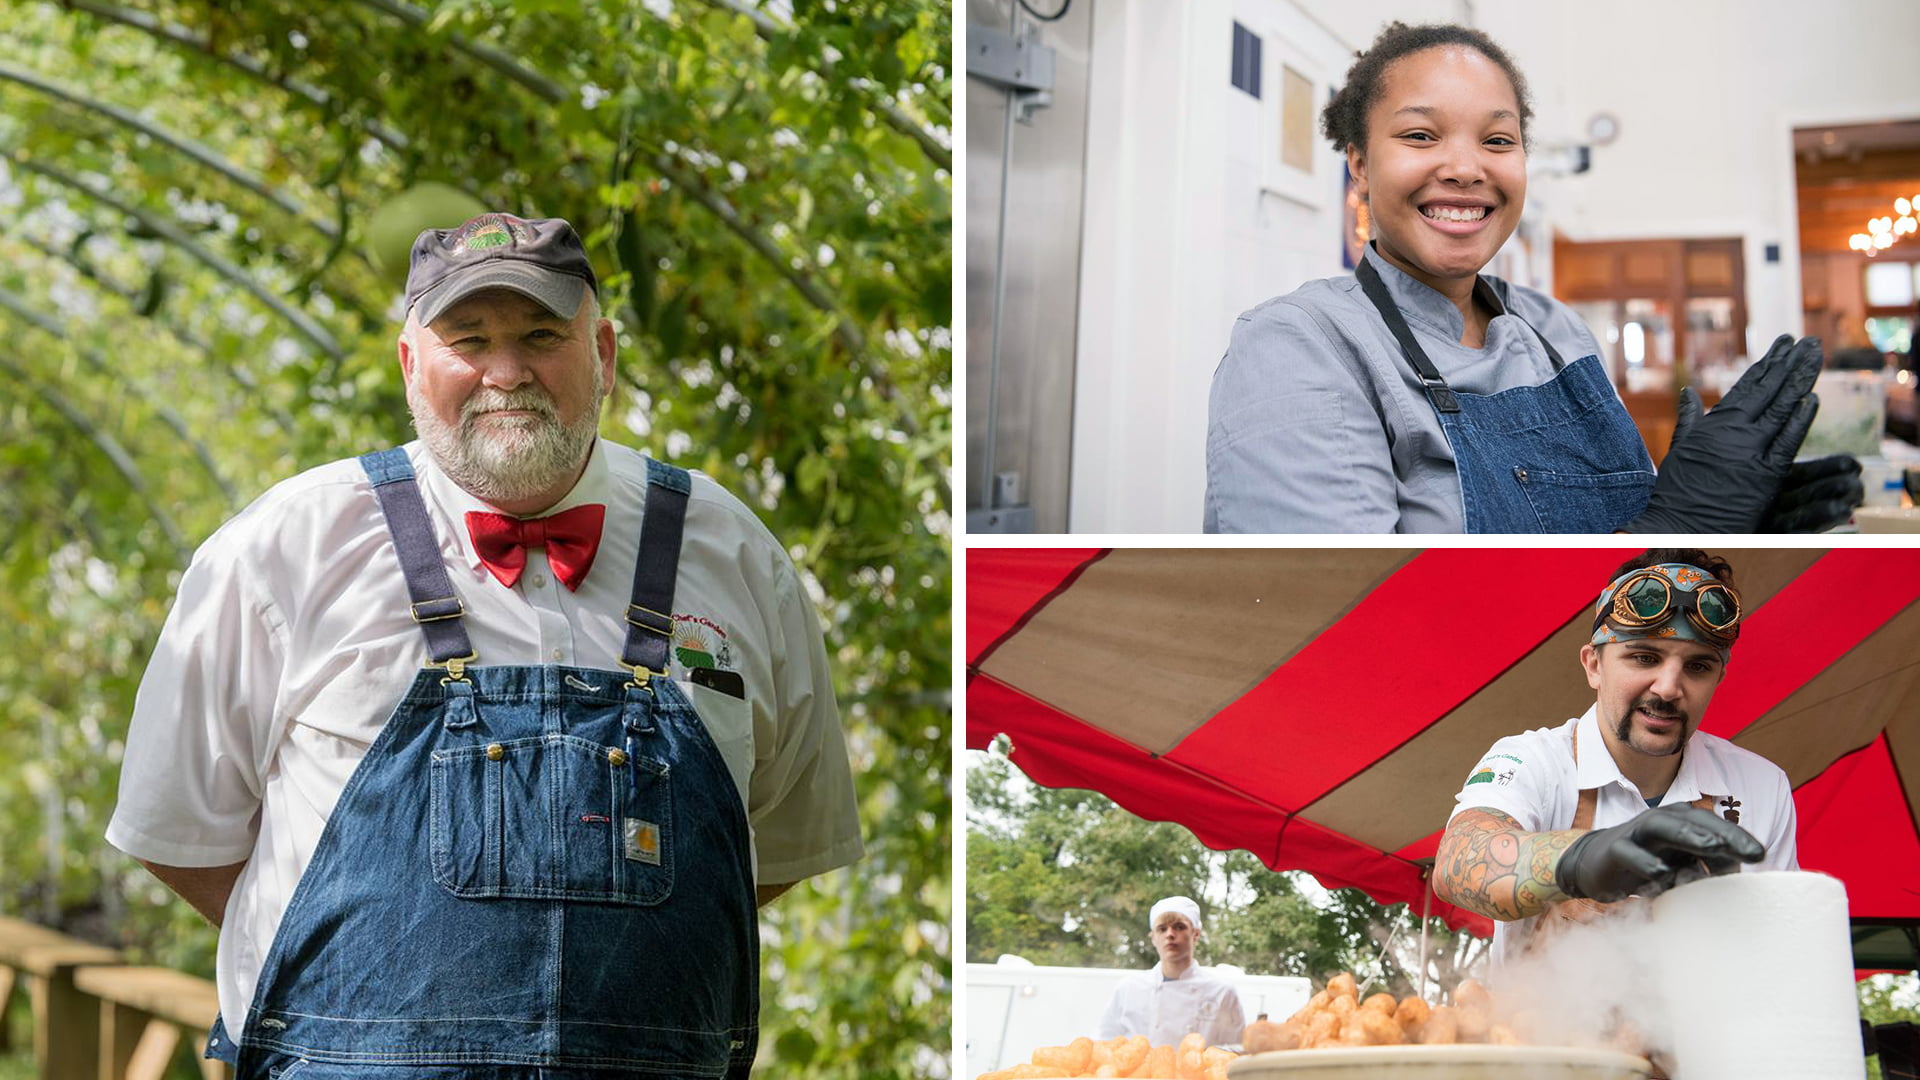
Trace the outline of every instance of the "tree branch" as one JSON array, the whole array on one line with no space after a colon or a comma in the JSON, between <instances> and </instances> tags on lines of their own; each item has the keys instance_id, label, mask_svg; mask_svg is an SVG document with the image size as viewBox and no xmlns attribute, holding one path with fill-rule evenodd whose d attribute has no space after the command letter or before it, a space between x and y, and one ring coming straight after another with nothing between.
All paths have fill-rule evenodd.
<instances>
[{"instance_id":1,"label":"tree branch","mask_svg":"<svg viewBox=\"0 0 1920 1080\"><path fill-rule=\"evenodd\" d=\"M169 146L274 205L299 222L331 239L340 234L333 222L310 217L295 201L270 187L257 176L235 165L203 144L144 120L126 109L91 97L25 70L0 61L0 80L7 80L93 112Z\"/></svg>"},{"instance_id":2,"label":"tree branch","mask_svg":"<svg viewBox=\"0 0 1920 1080\"><path fill-rule=\"evenodd\" d=\"M275 75L262 61L240 54L226 52L215 47L210 39L178 25L163 22L149 14L99 0L57 0L62 6L83 11L187 48L233 68L259 81L272 85L329 113L333 110L332 97L328 92L312 84L287 76ZM398 131L376 120L368 119L364 126L369 136L396 151L405 151L410 141Z\"/></svg>"},{"instance_id":3,"label":"tree branch","mask_svg":"<svg viewBox=\"0 0 1920 1080\"><path fill-rule=\"evenodd\" d=\"M153 497L138 467L127 452L114 437L94 424L77 408L56 390L34 378L30 373L5 356L0 355L0 369L33 389L38 396L99 448L145 506L162 531L176 555L185 550L187 545L179 528Z\"/></svg>"},{"instance_id":4,"label":"tree branch","mask_svg":"<svg viewBox=\"0 0 1920 1080\"><path fill-rule=\"evenodd\" d=\"M647 159L654 170L684 190L699 204L711 212L732 232L759 254L806 299L816 307L835 317L835 332L849 352L857 356L865 353L865 336L815 277L803 269L794 267L788 254L763 233L750 226L724 196L708 187L696 176L681 169L666 153L656 151Z\"/></svg>"},{"instance_id":5,"label":"tree branch","mask_svg":"<svg viewBox=\"0 0 1920 1080\"><path fill-rule=\"evenodd\" d=\"M890 128L913 139L932 162L943 169L952 172L952 148L902 109L877 87L861 82L848 81L845 85L849 85L864 98L869 106ZM759 37L770 42L792 33L795 28L740 0L703 0L711 7L749 19ZM825 73L831 74L834 64L830 58L823 58Z\"/></svg>"},{"instance_id":6,"label":"tree branch","mask_svg":"<svg viewBox=\"0 0 1920 1080\"><path fill-rule=\"evenodd\" d=\"M177 342L203 354L241 387L254 396L256 403L285 435L291 436L294 432L294 419L284 408L267 399L264 390L252 373L241 367L220 362L218 353L212 343L192 332L156 315L146 315L146 320L164 331ZM68 252L59 251L36 237L20 236L22 242L47 257L64 262L98 291L112 295L137 306L141 297L141 290L129 288L108 279L96 268Z\"/></svg>"},{"instance_id":7,"label":"tree branch","mask_svg":"<svg viewBox=\"0 0 1920 1080\"><path fill-rule=\"evenodd\" d=\"M333 359L344 359L346 351L333 336L311 317L288 304L241 268L197 243L173 222L97 189L63 170L15 154L4 154L5 159L18 167L40 175L79 192L134 219L193 258L246 291L293 326L301 335Z\"/></svg>"},{"instance_id":8,"label":"tree branch","mask_svg":"<svg viewBox=\"0 0 1920 1080\"><path fill-rule=\"evenodd\" d=\"M75 345L75 350L85 364L96 373L129 390L134 398L146 404L193 452L200 464L231 505L238 502L238 494L213 459L205 443L194 435L183 418L158 395L128 379L106 363L97 351ZM72 343L63 328L51 318L32 308L22 297L0 287L0 307L12 312L36 328L62 342Z\"/></svg>"}]
</instances>

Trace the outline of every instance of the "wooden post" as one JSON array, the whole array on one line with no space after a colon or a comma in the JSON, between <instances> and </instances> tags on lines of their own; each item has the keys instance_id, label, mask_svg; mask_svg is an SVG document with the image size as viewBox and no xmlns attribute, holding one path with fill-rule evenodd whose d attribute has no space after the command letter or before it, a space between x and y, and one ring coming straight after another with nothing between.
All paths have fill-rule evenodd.
<instances>
[{"instance_id":1,"label":"wooden post","mask_svg":"<svg viewBox=\"0 0 1920 1080\"><path fill-rule=\"evenodd\" d=\"M128 1065L141 1042L149 1017L144 1011L111 1001L102 1001L100 1008L100 1054L98 1080L119 1080L127 1074Z\"/></svg>"},{"instance_id":2,"label":"wooden post","mask_svg":"<svg viewBox=\"0 0 1920 1080\"><path fill-rule=\"evenodd\" d=\"M35 1054L42 1080L97 1080L99 1067L99 1001L74 987L72 966L56 963L45 975L35 974L28 977L35 1018Z\"/></svg>"},{"instance_id":3,"label":"wooden post","mask_svg":"<svg viewBox=\"0 0 1920 1080\"><path fill-rule=\"evenodd\" d=\"M144 1032L123 1076L125 1080L164 1080L169 1065L181 1041L181 1029L171 1023L156 1020L147 1024ZM121 1076L101 1080L122 1080Z\"/></svg>"},{"instance_id":4,"label":"wooden post","mask_svg":"<svg viewBox=\"0 0 1920 1080\"><path fill-rule=\"evenodd\" d=\"M11 1050L10 1031L7 1014L16 980L16 975L12 967L0 965L0 1053Z\"/></svg>"}]
</instances>

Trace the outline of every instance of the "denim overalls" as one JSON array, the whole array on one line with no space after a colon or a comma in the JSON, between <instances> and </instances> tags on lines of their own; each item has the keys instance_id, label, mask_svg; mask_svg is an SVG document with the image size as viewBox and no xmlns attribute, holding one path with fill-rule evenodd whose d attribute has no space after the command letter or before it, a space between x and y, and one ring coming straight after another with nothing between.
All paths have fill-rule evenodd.
<instances>
[{"instance_id":1,"label":"denim overalls","mask_svg":"<svg viewBox=\"0 0 1920 1080\"><path fill-rule=\"evenodd\" d=\"M349 780L293 895L263 966L240 1048L216 1022L207 1055L236 1063L238 1080L364 1078L582 1078L614 1071L653 1076L746 1078L757 1042L758 933L748 828L737 787L689 700L667 675L673 596L690 481L687 472L652 460L622 660L629 672L558 666L466 666L476 658L405 451L393 449L361 457L385 515L431 657Z\"/></svg>"},{"instance_id":2,"label":"denim overalls","mask_svg":"<svg viewBox=\"0 0 1920 1080\"><path fill-rule=\"evenodd\" d=\"M1609 533L1626 525L1645 508L1656 476L1644 443L1595 354L1567 364L1539 332L1527 324L1545 348L1557 374L1548 383L1482 395L1453 391L1419 346L1376 270L1363 259L1354 273L1400 345L1405 357L1421 380L1454 455L1462 491L1466 533ZM1474 286L1489 306L1518 318L1481 278Z\"/></svg>"}]
</instances>

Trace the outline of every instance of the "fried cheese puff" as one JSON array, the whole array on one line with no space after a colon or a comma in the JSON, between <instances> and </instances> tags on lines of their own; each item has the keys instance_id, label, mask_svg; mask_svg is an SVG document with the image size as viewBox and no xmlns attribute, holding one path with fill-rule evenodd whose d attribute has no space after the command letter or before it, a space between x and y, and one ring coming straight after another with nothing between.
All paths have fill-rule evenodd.
<instances>
[{"instance_id":1,"label":"fried cheese puff","mask_svg":"<svg viewBox=\"0 0 1920 1080\"><path fill-rule=\"evenodd\" d=\"M1207 1041L1205 1036L1199 1032L1192 1032L1184 1036L1176 1048L1178 1052L1183 1053L1190 1051L1197 1053L1203 1052L1207 1046Z\"/></svg>"},{"instance_id":2,"label":"fried cheese puff","mask_svg":"<svg viewBox=\"0 0 1920 1080\"><path fill-rule=\"evenodd\" d=\"M1036 1048L1031 1055L1032 1062L1037 1065L1062 1068L1072 1077L1087 1072L1092 1067L1093 1042L1089 1037L1081 1036L1065 1047L1046 1047Z\"/></svg>"},{"instance_id":3,"label":"fried cheese puff","mask_svg":"<svg viewBox=\"0 0 1920 1080\"><path fill-rule=\"evenodd\" d=\"M1195 1050L1179 1050L1176 1056L1175 1069L1176 1080L1204 1080L1205 1064L1202 1052Z\"/></svg>"},{"instance_id":4,"label":"fried cheese puff","mask_svg":"<svg viewBox=\"0 0 1920 1080\"><path fill-rule=\"evenodd\" d=\"M1332 1014L1341 1017L1343 1021L1345 1017L1358 1010L1358 1003L1356 997L1345 995L1335 995L1327 1007L1327 1011Z\"/></svg>"},{"instance_id":5,"label":"fried cheese puff","mask_svg":"<svg viewBox=\"0 0 1920 1080\"><path fill-rule=\"evenodd\" d=\"M1514 1046L1523 1045L1512 1028L1505 1024L1496 1022L1490 1025L1487 1037L1488 1044Z\"/></svg>"},{"instance_id":6,"label":"fried cheese puff","mask_svg":"<svg viewBox=\"0 0 1920 1080\"><path fill-rule=\"evenodd\" d=\"M1307 1004L1294 1014L1295 1018L1308 1019L1313 1013L1324 1010L1331 1001L1332 995L1329 991L1324 989L1312 996Z\"/></svg>"},{"instance_id":7,"label":"fried cheese puff","mask_svg":"<svg viewBox=\"0 0 1920 1080\"><path fill-rule=\"evenodd\" d=\"M1249 1054L1298 1048L1306 1026L1295 1018L1282 1023L1262 1020L1256 1020L1244 1029L1241 1040L1244 1051Z\"/></svg>"},{"instance_id":8,"label":"fried cheese puff","mask_svg":"<svg viewBox=\"0 0 1920 1080\"><path fill-rule=\"evenodd\" d=\"M1398 1002L1393 993L1381 992L1368 996L1360 1007L1364 1011L1371 1010L1384 1012L1388 1016L1394 1015Z\"/></svg>"},{"instance_id":9,"label":"fried cheese puff","mask_svg":"<svg viewBox=\"0 0 1920 1080\"><path fill-rule=\"evenodd\" d=\"M1442 1005L1431 1008L1429 1019L1422 1025L1419 1042L1426 1045L1445 1045L1457 1043L1458 1039L1456 1010L1450 1006Z\"/></svg>"},{"instance_id":10,"label":"fried cheese puff","mask_svg":"<svg viewBox=\"0 0 1920 1080\"><path fill-rule=\"evenodd\" d=\"M1053 1080L1070 1076L1065 1070L1028 1063L1023 1063L1006 1069L983 1074L976 1080Z\"/></svg>"},{"instance_id":11,"label":"fried cheese puff","mask_svg":"<svg viewBox=\"0 0 1920 1080\"><path fill-rule=\"evenodd\" d=\"M1469 978L1458 984L1453 993L1453 1004L1460 1008L1472 1008L1476 1007L1491 1011L1492 1005L1491 995L1483 985L1476 980Z\"/></svg>"},{"instance_id":12,"label":"fried cheese puff","mask_svg":"<svg viewBox=\"0 0 1920 1080\"><path fill-rule=\"evenodd\" d=\"M1152 1046L1144 1061L1134 1074L1136 1077L1155 1078L1162 1080L1175 1080L1175 1069L1176 1051L1173 1045Z\"/></svg>"},{"instance_id":13,"label":"fried cheese puff","mask_svg":"<svg viewBox=\"0 0 1920 1080\"><path fill-rule=\"evenodd\" d=\"M1342 1018L1330 1010L1316 1013L1310 1020L1306 1035L1301 1041L1300 1048L1304 1049L1335 1045L1342 1026Z\"/></svg>"},{"instance_id":14,"label":"fried cheese puff","mask_svg":"<svg viewBox=\"0 0 1920 1080\"><path fill-rule=\"evenodd\" d=\"M1223 1063L1208 1067L1204 1075L1204 1080L1228 1080L1227 1066Z\"/></svg>"},{"instance_id":15,"label":"fried cheese puff","mask_svg":"<svg viewBox=\"0 0 1920 1080\"><path fill-rule=\"evenodd\" d=\"M1417 996L1409 996L1398 1004L1394 1013L1394 1018L1401 1027L1406 1036L1406 1041L1411 1042L1417 1041L1419 1034L1433 1012L1425 1000Z\"/></svg>"},{"instance_id":16,"label":"fried cheese puff","mask_svg":"<svg viewBox=\"0 0 1920 1080\"><path fill-rule=\"evenodd\" d=\"M1399 1026L1391 1017L1376 1010L1359 1010L1344 1018L1339 1043L1343 1046L1395 1045L1404 1042L1404 1035Z\"/></svg>"},{"instance_id":17,"label":"fried cheese puff","mask_svg":"<svg viewBox=\"0 0 1920 1080\"><path fill-rule=\"evenodd\" d=\"M1115 1049L1112 1062L1118 1076L1134 1076L1152 1048L1147 1037L1142 1035L1135 1035L1126 1039L1123 1044Z\"/></svg>"},{"instance_id":18,"label":"fried cheese puff","mask_svg":"<svg viewBox=\"0 0 1920 1080\"><path fill-rule=\"evenodd\" d=\"M1342 972L1328 980L1326 991L1333 996L1344 996L1357 999L1358 993L1354 975L1349 972Z\"/></svg>"}]
</instances>

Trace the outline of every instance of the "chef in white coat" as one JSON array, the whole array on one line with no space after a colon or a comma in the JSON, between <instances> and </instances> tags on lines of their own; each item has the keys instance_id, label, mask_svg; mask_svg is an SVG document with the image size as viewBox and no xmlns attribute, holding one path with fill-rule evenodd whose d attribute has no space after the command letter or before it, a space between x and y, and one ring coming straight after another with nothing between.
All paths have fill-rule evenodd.
<instances>
[{"instance_id":1,"label":"chef in white coat","mask_svg":"<svg viewBox=\"0 0 1920 1080\"><path fill-rule=\"evenodd\" d=\"M1194 960L1195 947L1202 931L1198 903L1185 896L1171 896L1157 902L1150 911L1151 939L1161 962L1147 971L1130 974L1117 986L1101 1020L1098 1039L1145 1035L1152 1045L1177 1044L1189 1033L1200 1032L1210 1045L1238 1044L1246 1021L1234 987Z\"/></svg>"}]
</instances>

